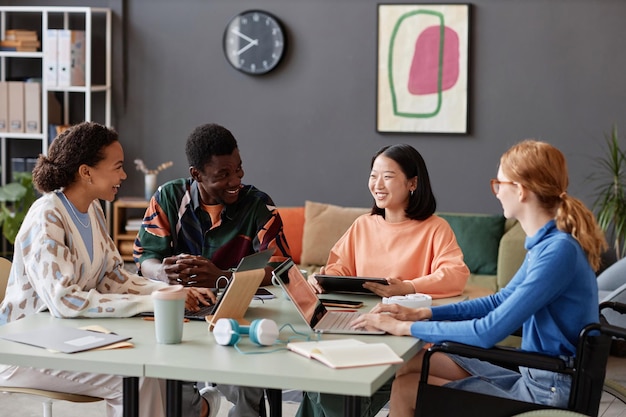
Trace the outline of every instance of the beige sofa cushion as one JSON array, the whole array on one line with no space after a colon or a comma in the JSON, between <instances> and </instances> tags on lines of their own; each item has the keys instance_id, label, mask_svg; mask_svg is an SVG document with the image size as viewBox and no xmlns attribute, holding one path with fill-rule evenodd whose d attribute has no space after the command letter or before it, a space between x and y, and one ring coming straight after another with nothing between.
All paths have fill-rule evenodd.
<instances>
[{"instance_id":1,"label":"beige sofa cushion","mask_svg":"<svg viewBox=\"0 0 626 417\"><path fill-rule=\"evenodd\" d=\"M309 201L305 201L305 218L303 236L303 242L301 262L303 264L325 265L331 248L347 230L357 217L363 214L369 213L371 209L365 208L344 207L328 204L320 203Z\"/></svg>"}]
</instances>

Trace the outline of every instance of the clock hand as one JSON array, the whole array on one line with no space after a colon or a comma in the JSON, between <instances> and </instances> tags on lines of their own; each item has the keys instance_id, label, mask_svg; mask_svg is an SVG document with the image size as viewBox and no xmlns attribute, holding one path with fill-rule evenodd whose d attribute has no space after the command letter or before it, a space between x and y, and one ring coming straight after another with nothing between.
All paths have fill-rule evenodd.
<instances>
[{"instance_id":1,"label":"clock hand","mask_svg":"<svg viewBox=\"0 0 626 417\"><path fill-rule=\"evenodd\" d=\"M245 46L239 50L237 51L236 55L240 55L241 54L253 46L258 46L258 40L255 39L255 40L249 43Z\"/></svg>"},{"instance_id":2,"label":"clock hand","mask_svg":"<svg viewBox=\"0 0 626 417\"><path fill-rule=\"evenodd\" d=\"M254 39L251 38L242 33L235 29L232 29L231 32L245 40L246 40L249 42L258 42L258 40Z\"/></svg>"}]
</instances>

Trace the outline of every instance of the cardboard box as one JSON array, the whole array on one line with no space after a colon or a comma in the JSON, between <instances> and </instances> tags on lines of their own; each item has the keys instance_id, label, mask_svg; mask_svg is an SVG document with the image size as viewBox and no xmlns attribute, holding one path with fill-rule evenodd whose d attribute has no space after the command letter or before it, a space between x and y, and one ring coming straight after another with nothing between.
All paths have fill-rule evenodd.
<instances>
[{"instance_id":1,"label":"cardboard box","mask_svg":"<svg viewBox=\"0 0 626 417\"><path fill-rule=\"evenodd\" d=\"M2 81L0 84L0 132L8 132L8 86L7 82Z\"/></svg>"},{"instance_id":2,"label":"cardboard box","mask_svg":"<svg viewBox=\"0 0 626 417\"><path fill-rule=\"evenodd\" d=\"M25 133L24 124L24 82L8 81L8 111L9 127L8 131L12 133Z\"/></svg>"},{"instance_id":3,"label":"cardboard box","mask_svg":"<svg viewBox=\"0 0 626 417\"><path fill-rule=\"evenodd\" d=\"M41 122L41 84L37 82L26 82L24 85L24 115L25 133L42 133Z\"/></svg>"}]
</instances>

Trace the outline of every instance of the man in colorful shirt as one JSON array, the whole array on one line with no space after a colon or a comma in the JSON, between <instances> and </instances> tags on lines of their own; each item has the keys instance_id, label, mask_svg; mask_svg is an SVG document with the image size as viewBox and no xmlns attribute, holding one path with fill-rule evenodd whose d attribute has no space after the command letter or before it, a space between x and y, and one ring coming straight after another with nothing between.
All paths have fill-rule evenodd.
<instances>
[{"instance_id":1,"label":"man in colorful shirt","mask_svg":"<svg viewBox=\"0 0 626 417\"><path fill-rule=\"evenodd\" d=\"M222 277L229 278L242 257L270 248L276 249L266 270L266 275L262 285L270 285L272 268L290 256L289 249L283 232L282 221L271 198L265 193L250 185L241 184L244 173L236 140L227 128L214 124L207 124L197 127L187 139L186 150L191 177L170 181L159 187L151 200L144 217L142 226L135 241L133 255L142 275L170 283L213 288L224 285L217 282ZM218 385L218 389L235 405L229 412L229 416L257 416L264 389Z\"/></svg>"}]
</instances>

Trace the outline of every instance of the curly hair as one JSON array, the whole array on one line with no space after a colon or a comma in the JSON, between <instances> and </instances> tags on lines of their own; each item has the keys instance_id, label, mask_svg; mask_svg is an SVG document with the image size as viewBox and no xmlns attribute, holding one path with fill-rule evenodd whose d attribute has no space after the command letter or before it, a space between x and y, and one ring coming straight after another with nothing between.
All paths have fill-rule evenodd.
<instances>
[{"instance_id":1,"label":"curly hair","mask_svg":"<svg viewBox=\"0 0 626 417\"><path fill-rule=\"evenodd\" d=\"M424 160L420 153L414 148L407 144L398 144L382 147L372 158L370 168L372 168L375 160L381 154L395 161L400 167L408 180L417 177L417 187L414 193L409 196L409 202L405 211L408 218L414 220L424 220L430 217L436 210L436 200L431 185L427 168ZM374 201L371 213L380 215L384 217L385 210L377 207Z\"/></svg>"},{"instance_id":2,"label":"curly hair","mask_svg":"<svg viewBox=\"0 0 626 417\"><path fill-rule=\"evenodd\" d=\"M543 208L554 213L556 224L558 229L571 234L579 243L585 252L590 264L595 271L599 269L601 261L601 254L607 247L605 236L597 223L594 215L580 200L567 194L567 188L569 184L567 165L564 155L555 147L547 143L531 139L527 139L515 145L503 154L500 160L501 169L510 180L521 184L535 194Z\"/></svg>"},{"instance_id":3,"label":"curly hair","mask_svg":"<svg viewBox=\"0 0 626 417\"><path fill-rule=\"evenodd\" d=\"M186 154L189 165L201 171L212 158L214 156L231 155L238 146L236 140L230 131L222 126L215 124L205 124L195 128L187 139L186 146Z\"/></svg>"},{"instance_id":4,"label":"curly hair","mask_svg":"<svg viewBox=\"0 0 626 417\"><path fill-rule=\"evenodd\" d=\"M69 128L60 134L53 140L47 155L40 155L33 171L33 183L39 192L51 192L68 186L76 181L79 167L84 164L92 167L105 158L103 149L112 143L118 141L118 133L113 129L94 122L83 122Z\"/></svg>"}]
</instances>

